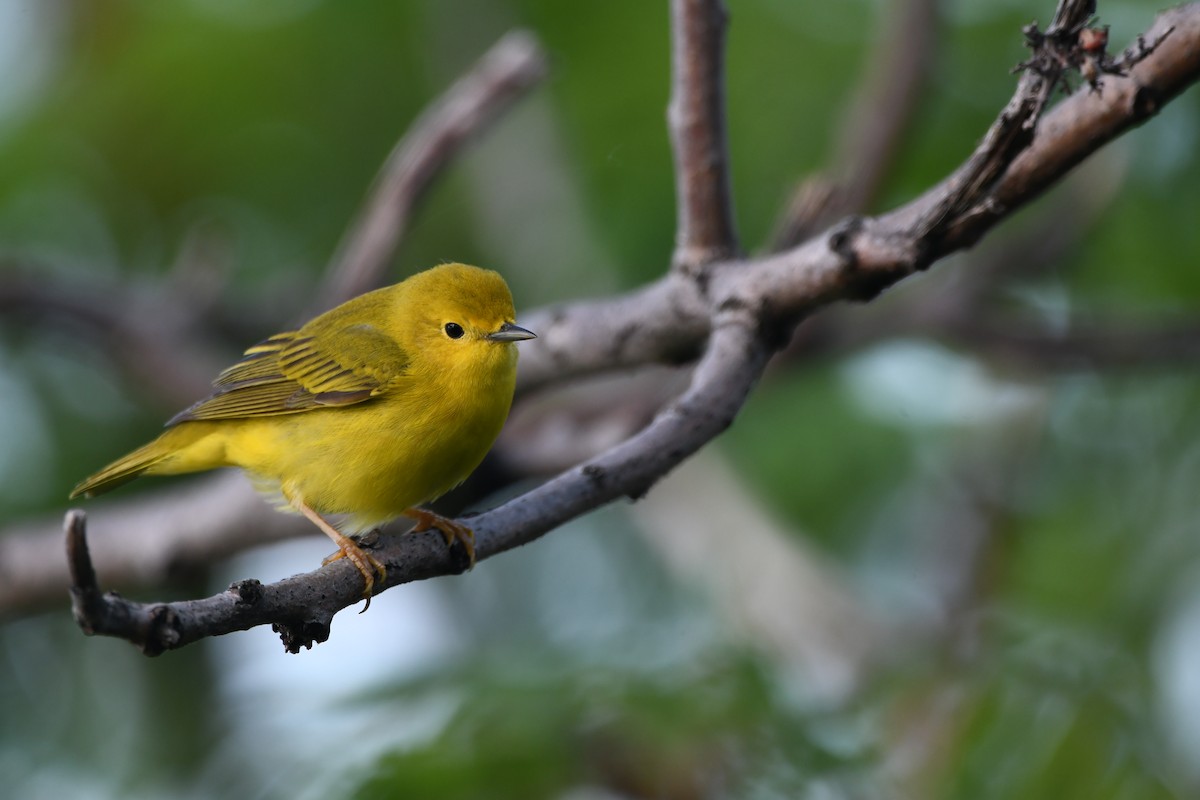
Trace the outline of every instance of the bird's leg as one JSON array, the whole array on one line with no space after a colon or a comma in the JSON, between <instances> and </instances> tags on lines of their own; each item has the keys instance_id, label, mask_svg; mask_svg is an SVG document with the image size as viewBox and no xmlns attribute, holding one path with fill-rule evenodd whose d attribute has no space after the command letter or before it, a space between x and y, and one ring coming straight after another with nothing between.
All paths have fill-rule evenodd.
<instances>
[{"instance_id":1,"label":"bird's leg","mask_svg":"<svg viewBox=\"0 0 1200 800\"><path fill-rule=\"evenodd\" d=\"M292 505L311 521L337 545L340 550L322 561L324 565L343 557L348 558L362 574L365 584L363 595L366 603L360 613L365 612L369 608L375 581L375 574L378 573L380 582L386 581L386 568L384 564L360 548L353 539L341 533L310 507L302 501L293 500Z\"/></svg>"},{"instance_id":2,"label":"bird's leg","mask_svg":"<svg viewBox=\"0 0 1200 800\"><path fill-rule=\"evenodd\" d=\"M412 532L420 532L436 528L444 537L449 548L456 541L460 542L466 550L469 560L468 570L474 567L475 561L475 536L473 530L466 526L428 510L416 507L405 510L404 515L417 520L417 524L413 527Z\"/></svg>"}]
</instances>

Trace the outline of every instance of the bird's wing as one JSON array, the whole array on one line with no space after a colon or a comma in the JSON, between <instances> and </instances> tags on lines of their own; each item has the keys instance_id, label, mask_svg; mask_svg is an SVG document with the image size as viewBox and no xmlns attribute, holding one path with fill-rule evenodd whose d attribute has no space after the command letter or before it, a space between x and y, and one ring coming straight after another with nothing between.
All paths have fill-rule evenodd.
<instances>
[{"instance_id":1,"label":"bird's wing","mask_svg":"<svg viewBox=\"0 0 1200 800\"><path fill-rule=\"evenodd\" d=\"M408 357L395 341L370 324L353 324L334 331L321 330L319 340L307 328L275 335L246 350L242 359L222 372L214 382L214 393L172 418L167 425L192 420L234 419L295 413L314 409L360 403L381 394L408 370Z\"/></svg>"}]
</instances>

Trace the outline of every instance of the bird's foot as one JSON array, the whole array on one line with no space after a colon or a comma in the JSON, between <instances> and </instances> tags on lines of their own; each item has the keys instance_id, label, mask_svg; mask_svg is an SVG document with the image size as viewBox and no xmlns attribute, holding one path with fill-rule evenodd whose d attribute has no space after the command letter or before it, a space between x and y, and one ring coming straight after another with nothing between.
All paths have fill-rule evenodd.
<instances>
[{"instance_id":1,"label":"bird's foot","mask_svg":"<svg viewBox=\"0 0 1200 800\"><path fill-rule=\"evenodd\" d=\"M365 585L363 595L366 602L363 608L359 613L365 612L369 607L373 593L373 589L377 573L380 584L386 582L387 569L383 563L365 551L352 539L343 535L341 540L335 540L340 549L322 560L322 567L344 557L351 561L363 576Z\"/></svg>"},{"instance_id":2,"label":"bird's foot","mask_svg":"<svg viewBox=\"0 0 1200 800\"><path fill-rule=\"evenodd\" d=\"M475 536L472 529L453 520L424 509L414 507L404 511L405 515L417 520L417 524L413 527L412 532L420 532L436 528L445 538L448 547L452 547L455 541L461 543L468 556L468 570L475 566Z\"/></svg>"}]
</instances>

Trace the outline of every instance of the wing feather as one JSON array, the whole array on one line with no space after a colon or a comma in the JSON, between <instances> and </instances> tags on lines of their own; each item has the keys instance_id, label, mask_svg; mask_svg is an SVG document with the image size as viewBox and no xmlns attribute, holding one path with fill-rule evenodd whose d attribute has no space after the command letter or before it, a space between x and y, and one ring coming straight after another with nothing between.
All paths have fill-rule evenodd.
<instances>
[{"instance_id":1,"label":"wing feather","mask_svg":"<svg viewBox=\"0 0 1200 800\"><path fill-rule=\"evenodd\" d=\"M384 392L407 373L408 358L396 342L371 325L361 323L337 328L317 325L318 332L327 335L312 335L309 330L319 319L299 330L277 334L247 349L242 359L220 373L214 383L213 393L171 419L167 425L192 420L235 419L296 413L325 407L350 405L363 402Z\"/></svg>"}]
</instances>

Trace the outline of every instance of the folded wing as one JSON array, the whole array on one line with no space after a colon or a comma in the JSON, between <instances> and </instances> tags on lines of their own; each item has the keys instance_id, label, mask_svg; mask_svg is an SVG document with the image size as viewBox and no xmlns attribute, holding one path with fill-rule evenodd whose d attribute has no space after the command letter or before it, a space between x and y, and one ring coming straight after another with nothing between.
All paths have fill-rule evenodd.
<instances>
[{"instance_id":1,"label":"folded wing","mask_svg":"<svg viewBox=\"0 0 1200 800\"><path fill-rule=\"evenodd\" d=\"M369 324L354 324L334 330L301 330L277 334L246 350L242 359L222 372L215 381L213 394L170 419L168 426L185 421L246 418L296 413L319 408L350 405L366 401L392 388L406 373L409 361L403 350L389 337Z\"/></svg>"}]
</instances>

